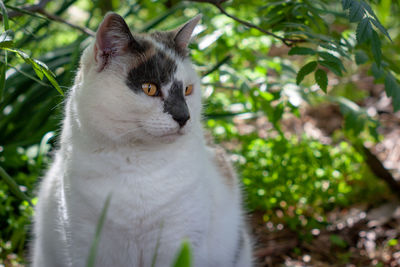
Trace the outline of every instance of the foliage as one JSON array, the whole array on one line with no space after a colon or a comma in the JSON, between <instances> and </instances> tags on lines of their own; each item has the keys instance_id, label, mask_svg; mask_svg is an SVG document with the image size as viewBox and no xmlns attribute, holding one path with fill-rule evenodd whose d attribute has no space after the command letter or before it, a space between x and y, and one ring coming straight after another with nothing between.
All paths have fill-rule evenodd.
<instances>
[{"instance_id":1,"label":"foliage","mask_svg":"<svg viewBox=\"0 0 400 267\"><path fill-rule=\"evenodd\" d=\"M111 8L123 15L135 32L142 32L174 28L200 12L204 15L196 42L192 44L192 58L203 77L206 125L215 136L217 141L230 148L244 183L249 209L263 211L266 219L296 229L311 229L325 223L324 214L335 207L344 207L362 199L379 201L388 191L369 171L360 152L353 147L353 143L380 142L377 132L378 122L359 105L367 94L351 78L357 72L367 72L374 77L376 83L383 83L388 96L392 98L394 110L400 110L399 59L399 3L395 1L379 0L368 2L361 0L343 0L342 5L334 1L293 1L238 0L216 4L173 1L93 1L73 0L51 1L45 6L46 12L62 19L57 21L41 13L28 12L16 17L7 16L5 11L21 11L21 1L8 0L2 8L4 30L0 36L0 87L2 95L0 106L0 165L19 187L11 186L2 179L0 183L0 213L2 217L0 239L1 259L12 252L24 255L32 208L27 201L15 194L17 188L35 202L34 189L49 161L49 152L55 145L63 98L60 94L71 86L81 51L91 40L86 34L59 21L67 19L95 30L104 13ZM302 104L317 105L329 103L339 106L344 120L342 129L335 131L332 142L327 144L304 134L296 136L284 127L282 121L293 116L300 116ZM257 27L247 27L234 18L239 18ZM256 123L266 118L270 122L261 128ZM243 132L239 121L251 130ZM290 50L283 43L290 45Z\"/></svg>"}]
</instances>

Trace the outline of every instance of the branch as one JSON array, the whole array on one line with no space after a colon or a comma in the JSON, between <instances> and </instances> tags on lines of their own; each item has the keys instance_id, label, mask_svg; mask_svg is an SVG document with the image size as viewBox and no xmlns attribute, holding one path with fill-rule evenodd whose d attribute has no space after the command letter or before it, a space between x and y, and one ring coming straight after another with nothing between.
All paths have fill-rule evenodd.
<instances>
[{"instance_id":1,"label":"branch","mask_svg":"<svg viewBox=\"0 0 400 267\"><path fill-rule=\"evenodd\" d=\"M286 46L290 47L297 43L306 42L306 40L304 39L297 39L285 38L277 35L258 26L234 16L225 11L225 10L221 5L221 3L228 1L226 0L191 0L189 1L196 2L209 3L215 6L219 9L221 13L227 16L243 25L244 25L250 28L253 28L267 35L269 35L283 42Z\"/></svg>"},{"instance_id":2,"label":"branch","mask_svg":"<svg viewBox=\"0 0 400 267\"><path fill-rule=\"evenodd\" d=\"M8 17L11 18L21 16L25 14L33 15L36 13L43 15L45 17L50 20L62 23L80 31L90 36L94 36L95 32L87 28L76 25L58 16L48 13L45 9L45 7L50 0L42 0L37 4L31 5L27 5L20 7L12 7L8 6L8 8L13 9L14 9L14 11L8 12ZM0 18L2 17L0 14Z\"/></svg>"},{"instance_id":3,"label":"branch","mask_svg":"<svg viewBox=\"0 0 400 267\"><path fill-rule=\"evenodd\" d=\"M384 167L382 163L369 149L364 146L363 145L362 149L366 157L366 162L369 167L374 174L378 177L384 180L395 195L400 196L400 183L396 181L390 172Z\"/></svg>"},{"instance_id":4,"label":"branch","mask_svg":"<svg viewBox=\"0 0 400 267\"><path fill-rule=\"evenodd\" d=\"M79 30L87 35L91 36L95 36L95 32L85 27L82 27L71 23L58 16L51 14L42 9L43 10L38 10L37 12L43 15L49 19L55 21L62 23L71 27L75 29Z\"/></svg>"}]
</instances>

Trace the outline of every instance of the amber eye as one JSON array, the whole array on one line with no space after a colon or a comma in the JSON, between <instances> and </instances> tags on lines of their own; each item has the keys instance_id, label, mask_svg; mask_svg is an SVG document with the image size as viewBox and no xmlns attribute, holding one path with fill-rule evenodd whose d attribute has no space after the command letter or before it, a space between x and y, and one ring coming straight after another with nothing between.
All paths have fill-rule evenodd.
<instances>
[{"instance_id":1,"label":"amber eye","mask_svg":"<svg viewBox=\"0 0 400 267\"><path fill-rule=\"evenodd\" d=\"M147 95L152 96L157 96L159 93L158 89L156 85L152 83L143 83L142 85L142 89Z\"/></svg>"},{"instance_id":2,"label":"amber eye","mask_svg":"<svg viewBox=\"0 0 400 267\"><path fill-rule=\"evenodd\" d=\"M185 94L186 96L191 94L193 90L193 85L192 84L187 86L186 86L185 90Z\"/></svg>"}]
</instances>

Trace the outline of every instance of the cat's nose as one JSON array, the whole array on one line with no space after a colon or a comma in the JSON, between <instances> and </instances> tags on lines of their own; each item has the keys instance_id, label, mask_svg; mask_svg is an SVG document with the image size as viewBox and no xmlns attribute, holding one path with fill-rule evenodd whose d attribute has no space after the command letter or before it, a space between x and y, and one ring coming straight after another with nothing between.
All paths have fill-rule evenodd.
<instances>
[{"instance_id":1,"label":"cat's nose","mask_svg":"<svg viewBox=\"0 0 400 267\"><path fill-rule=\"evenodd\" d=\"M179 127L183 127L190 118L190 115L188 114L182 114L178 116L173 116L173 119L181 126Z\"/></svg>"}]
</instances>

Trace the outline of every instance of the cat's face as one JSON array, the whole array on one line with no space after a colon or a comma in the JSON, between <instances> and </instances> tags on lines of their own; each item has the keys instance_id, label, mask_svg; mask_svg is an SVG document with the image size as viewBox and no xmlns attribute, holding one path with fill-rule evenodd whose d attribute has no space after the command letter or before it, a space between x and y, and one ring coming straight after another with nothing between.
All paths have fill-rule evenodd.
<instances>
[{"instance_id":1,"label":"cat's face","mask_svg":"<svg viewBox=\"0 0 400 267\"><path fill-rule=\"evenodd\" d=\"M82 58L82 66L80 83L75 91L78 110L81 124L94 134L99 134L116 142L136 142L149 143L172 142L183 135L190 134L200 126L201 112L201 93L199 80L187 55L187 47L193 30L201 17L196 17L183 26L174 31L166 32L159 32L148 35L132 35L123 19L115 14L108 14L97 31L95 44L87 48Z\"/></svg>"}]
</instances>

